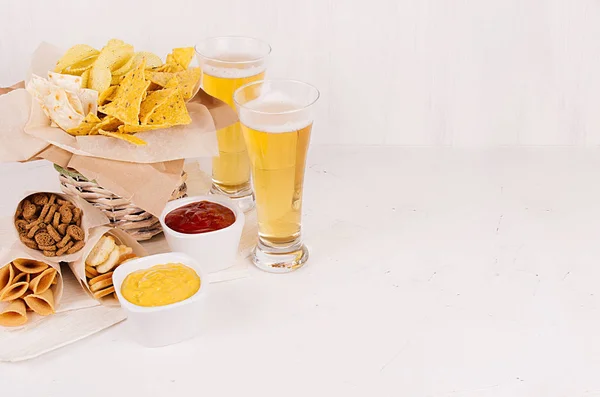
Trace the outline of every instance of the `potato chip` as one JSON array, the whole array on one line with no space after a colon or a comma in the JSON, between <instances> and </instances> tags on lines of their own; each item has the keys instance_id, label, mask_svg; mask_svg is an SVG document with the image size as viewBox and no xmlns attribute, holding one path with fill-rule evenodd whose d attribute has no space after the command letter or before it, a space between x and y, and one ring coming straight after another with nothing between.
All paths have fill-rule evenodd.
<instances>
[{"instance_id":1,"label":"potato chip","mask_svg":"<svg viewBox=\"0 0 600 397\"><path fill-rule=\"evenodd\" d=\"M99 108L101 112L115 117L127 124L131 124L135 125L139 124L138 116L140 112L140 105L150 82L145 80L144 74L145 60L142 60L142 62L137 68L126 74L117 91L114 100L110 103Z\"/></svg>"},{"instance_id":2,"label":"potato chip","mask_svg":"<svg viewBox=\"0 0 600 397\"><path fill-rule=\"evenodd\" d=\"M133 63L135 67L136 66L145 58L146 62L146 68L150 68L157 67L161 66L163 63L160 57L155 54L151 52L139 52L135 54Z\"/></svg>"},{"instance_id":3,"label":"potato chip","mask_svg":"<svg viewBox=\"0 0 600 397\"><path fill-rule=\"evenodd\" d=\"M183 125L191 123L191 118L188 112L183 98L179 89L173 89L176 93L166 98L168 99L158 106L147 118L147 124L157 125L158 124L162 125L166 124L171 125Z\"/></svg>"},{"instance_id":4,"label":"potato chip","mask_svg":"<svg viewBox=\"0 0 600 397\"><path fill-rule=\"evenodd\" d=\"M84 60L95 55L99 54L99 51L88 45L79 44L72 47L58 60L54 71L60 73L64 71L68 67Z\"/></svg>"},{"instance_id":5,"label":"potato chip","mask_svg":"<svg viewBox=\"0 0 600 397\"><path fill-rule=\"evenodd\" d=\"M184 100L190 99L194 94L198 87L201 75L201 71L200 68L191 68L181 72L179 72L176 74L181 92L183 96Z\"/></svg>"},{"instance_id":6,"label":"potato chip","mask_svg":"<svg viewBox=\"0 0 600 397\"><path fill-rule=\"evenodd\" d=\"M110 69L106 66L97 65L95 64L92 68L89 77L88 84L89 88L93 89L99 92L102 92L107 89L111 85L111 81L112 77Z\"/></svg>"},{"instance_id":7,"label":"potato chip","mask_svg":"<svg viewBox=\"0 0 600 397\"><path fill-rule=\"evenodd\" d=\"M97 135L100 129L107 131L116 131L118 127L124 123L116 118L112 116L106 116L100 123L94 126L90 132L90 135Z\"/></svg>"},{"instance_id":8,"label":"potato chip","mask_svg":"<svg viewBox=\"0 0 600 397\"><path fill-rule=\"evenodd\" d=\"M76 136L89 135L94 127L102 121L97 117L95 113L89 113L84 119L77 127L65 131L71 135Z\"/></svg>"},{"instance_id":9,"label":"potato chip","mask_svg":"<svg viewBox=\"0 0 600 397\"><path fill-rule=\"evenodd\" d=\"M102 105L113 100L114 100L114 95L115 95L118 88L119 87L115 85L110 87L104 91L99 95L98 102L99 105Z\"/></svg>"},{"instance_id":10,"label":"potato chip","mask_svg":"<svg viewBox=\"0 0 600 397\"><path fill-rule=\"evenodd\" d=\"M139 117L141 124L148 124L148 121L152 113L157 108L163 103L171 96L176 94L176 89L164 89L150 93L147 97L142 103L140 107L140 113ZM158 123L152 123L155 124L160 124Z\"/></svg>"},{"instance_id":11,"label":"potato chip","mask_svg":"<svg viewBox=\"0 0 600 397\"><path fill-rule=\"evenodd\" d=\"M101 129L98 131L100 135L103 135L123 140L129 143L131 143L139 146L142 145L146 145L147 143L143 140L139 138L132 135L106 131L105 131Z\"/></svg>"},{"instance_id":12,"label":"potato chip","mask_svg":"<svg viewBox=\"0 0 600 397\"><path fill-rule=\"evenodd\" d=\"M70 66L66 69L63 70L63 74L75 75L79 75L83 74L87 70L89 70L97 59L97 55L93 55L95 56L90 57Z\"/></svg>"},{"instance_id":13,"label":"potato chip","mask_svg":"<svg viewBox=\"0 0 600 397\"><path fill-rule=\"evenodd\" d=\"M171 54L172 56L172 60L186 70L188 68L190 63L193 58L194 54L194 47L186 47L184 48L174 48ZM167 59L167 63L173 63L168 61L170 59Z\"/></svg>"},{"instance_id":14,"label":"potato chip","mask_svg":"<svg viewBox=\"0 0 600 397\"><path fill-rule=\"evenodd\" d=\"M89 78L90 73L90 69L86 69L81 75L82 80L81 85L82 88L88 88Z\"/></svg>"}]
</instances>

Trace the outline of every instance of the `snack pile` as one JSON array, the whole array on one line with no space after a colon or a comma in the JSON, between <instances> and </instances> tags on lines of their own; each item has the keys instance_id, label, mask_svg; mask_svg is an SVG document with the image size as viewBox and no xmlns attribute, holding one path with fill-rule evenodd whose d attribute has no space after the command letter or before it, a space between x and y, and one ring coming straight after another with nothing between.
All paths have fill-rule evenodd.
<instances>
[{"instance_id":1,"label":"snack pile","mask_svg":"<svg viewBox=\"0 0 600 397\"><path fill-rule=\"evenodd\" d=\"M11 327L24 325L28 320L27 311L32 311L42 316L46 316L54 313L54 295L51 287L57 283L58 271L43 262L23 259L16 259L0 269L0 301L9 303L0 314L0 326Z\"/></svg>"},{"instance_id":2,"label":"snack pile","mask_svg":"<svg viewBox=\"0 0 600 397\"><path fill-rule=\"evenodd\" d=\"M114 269L123 263L137 257L133 252L132 248L122 244L118 244L114 237L109 235L103 235L90 252L85 261L85 271L86 279L94 298L98 299L112 295L116 298L115 290L113 284L112 277Z\"/></svg>"},{"instance_id":3,"label":"snack pile","mask_svg":"<svg viewBox=\"0 0 600 397\"><path fill-rule=\"evenodd\" d=\"M14 223L22 243L30 248L41 251L45 256L50 257L76 253L84 247L85 233L81 227L82 217L82 210L69 201L65 200L54 194L36 193L24 199L18 206L15 214Z\"/></svg>"},{"instance_id":4,"label":"snack pile","mask_svg":"<svg viewBox=\"0 0 600 397\"><path fill-rule=\"evenodd\" d=\"M112 39L100 51L83 43L71 47L57 63L54 71L48 72L48 79L33 75L26 87L55 125L72 135L103 135L124 140L137 145L145 145L145 141L133 135L138 132L167 128L192 123L185 104L193 95L200 82L200 68L188 68L195 52L192 47L172 49L164 64L158 56L150 52L134 52L134 47L118 39Z\"/></svg>"}]
</instances>

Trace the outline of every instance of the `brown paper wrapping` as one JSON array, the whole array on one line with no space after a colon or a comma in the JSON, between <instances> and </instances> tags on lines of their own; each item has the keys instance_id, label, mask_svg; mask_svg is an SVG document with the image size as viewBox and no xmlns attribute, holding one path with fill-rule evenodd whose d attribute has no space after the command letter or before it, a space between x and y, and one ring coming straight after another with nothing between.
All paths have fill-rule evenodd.
<instances>
[{"instance_id":1,"label":"brown paper wrapping","mask_svg":"<svg viewBox=\"0 0 600 397\"><path fill-rule=\"evenodd\" d=\"M95 245L103 235L107 234L113 236L118 243L126 245L132 248L134 253L140 257L146 256L147 254L146 250L133 238L121 229L113 228L109 226L100 226L91 230L86 246L81 250L82 254L80 258L75 261L69 263L70 268L82 286L92 298L93 295L89 287L85 274L85 260ZM118 305L118 301L111 297L109 298L103 298L97 301L107 305Z\"/></svg>"},{"instance_id":2,"label":"brown paper wrapping","mask_svg":"<svg viewBox=\"0 0 600 397\"><path fill-rule=\"evenodd\" d=\"M13 244L19 246L22 251L40 261L57 263L62 262L69 262L74 261L80 258L89 241L90 229L110 223L104 213L79 197L75 197L67 195L61 192L48 191L42 192L26 192L15 205L15 212L18 203L32 194L37 193L52 193L63 199L71 202L82 210L82 220L81 227L85 233L85 238L86 246L77 252L72 254L66 254L61 256L49 257L44 256L42 252L25 246L20 240L16 229L13 224L4 226L12 229L10 234L14 239ZM14 215L13 220L14 223Z\"/></svg>"},{"instance_id":3,"label":"brown paper wrapping","mask_svg":"<svg viewBox=\"0 0 600 397\"><path fill-rule=\"evenodd\" d=\"M51 287L54 298L54 310L58 308L63 292L63 282L61 270L59 263L49 261L41 252L27 249L27 251L23 249L23 246L19 244L13 244L11 247L0 252L0 269L16 259L27 259L34 260L45 263L53 268L57 270L57 283ZM0 302L0 311L4 310L4 308L8 306L9 302ZM31 312L28 316L34 315ZM29 318L28 323L32 320ZM34 251L33 253L28 251Z\"/></svg>"}]
</instances>

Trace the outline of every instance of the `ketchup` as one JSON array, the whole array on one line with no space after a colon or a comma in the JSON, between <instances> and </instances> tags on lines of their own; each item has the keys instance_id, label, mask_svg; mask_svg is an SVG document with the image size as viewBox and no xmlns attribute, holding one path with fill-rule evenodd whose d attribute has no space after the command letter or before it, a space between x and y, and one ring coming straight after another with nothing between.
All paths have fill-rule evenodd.
<instances>
[{"instance_id":1,"label":"ketchup","mask_svg":"<svg viewBox=\"0 0 600 397\"><path fill-rule=\"evenodd\" d=\"M165 224L171 229L180 233L191 234L204 233L219 230L227 227L231 225L235 222L235 215L232 210L222 205L213 202L205 201L198 201L175 209L169 212L165 218Z\"/></svg>"}]
</instances>

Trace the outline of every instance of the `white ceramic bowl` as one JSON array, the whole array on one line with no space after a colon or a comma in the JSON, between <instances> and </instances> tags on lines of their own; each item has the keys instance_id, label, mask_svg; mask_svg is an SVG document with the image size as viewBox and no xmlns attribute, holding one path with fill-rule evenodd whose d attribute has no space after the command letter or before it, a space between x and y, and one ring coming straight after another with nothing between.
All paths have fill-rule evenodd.
<instances>
[{"instance_id":1,"label":"white ceramic bowl","mask_svg":"<svg viewBox=\"0 0 600 397\"><path fill-rule=\"evenodd\" d=\"M214 195L215 196L197 196L184 198L168 202L160 217L160 221L168 244L172 251L185 253L203 264L203 267L208 274L231 267L235 262L238 253L238 249L245 220L244 214L232 200L226 197ZM168 213L177 208L197 201L207 201L220 204L232 210L235 215L235 222L231 225L222 229L205 233L191 234L179 233L169 228L165 223L165 218Z\"/></svg>"},{"instance_id":2,"label":"white ceramic bowl","mask_svg":"<svg viewBox=\"0 0 600 397\"><path fill-rule=\"evenodd\" d=\"M113 276L113 282L118 299L122 307L128 314L127 324L134 339L144 346L151 347L160 347L180 342L194 337L199 333L202 322L202 308L208 282L199 263L188 255L181 253L167 253L143 257L126 262L115 269ZM156 265L169 263L181 263L194 269L200 278L201 282L199 290L189 298L173 304L154 307L144 307L136 305L126 300L121 293L121 287L124 280L130 273Z\"/></svg>"}]
</instances>

